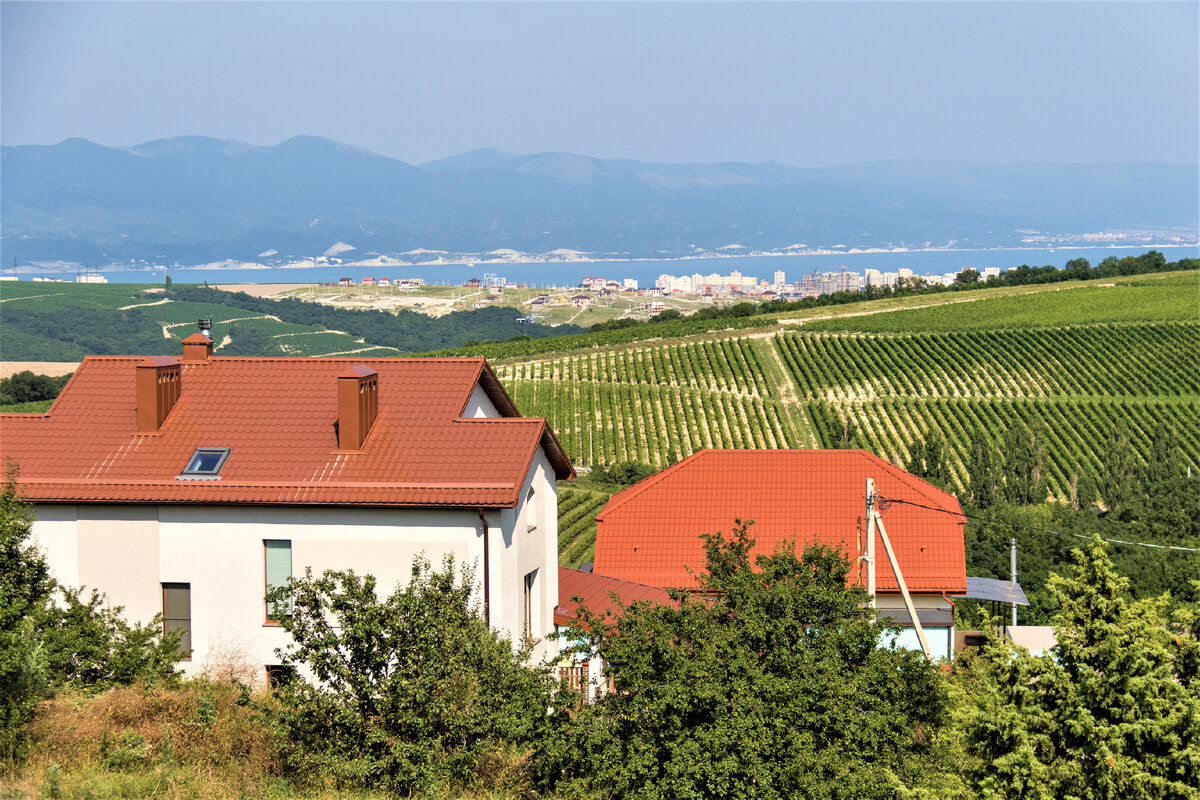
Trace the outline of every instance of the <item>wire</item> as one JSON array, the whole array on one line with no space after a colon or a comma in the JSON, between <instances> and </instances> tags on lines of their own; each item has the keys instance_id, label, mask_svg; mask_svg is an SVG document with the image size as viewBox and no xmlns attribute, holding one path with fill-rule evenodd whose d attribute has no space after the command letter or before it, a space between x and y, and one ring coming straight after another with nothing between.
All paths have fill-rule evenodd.
<instances>
[{"instance_id":1,"label":"wire","mask_svg":"<svg viewBox=\"0 0 1200 800\"><path fill-rule=\"evenodd\" d=\"M895 503L912 506L941 513L996 525L1006 525L1012 527L1046 532L1088 540L1095 538L1094 536L1060 531L1042 527L985 518L899 499L888 499L876 494L877 500L883 500L889 503ZM1177 546L1113 539L1102 537L1097 537L1104 541L1110 543L1177 551L1200 553L1200 548Z\"/></svg>"}]
</instances>

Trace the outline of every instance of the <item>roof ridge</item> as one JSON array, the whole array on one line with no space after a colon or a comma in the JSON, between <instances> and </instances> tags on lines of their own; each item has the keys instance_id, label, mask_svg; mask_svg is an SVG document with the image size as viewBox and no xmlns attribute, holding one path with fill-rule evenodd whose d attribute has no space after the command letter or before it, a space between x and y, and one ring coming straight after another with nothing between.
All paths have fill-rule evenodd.
<instances>
[{"instance_id":1,"label":"roof ridge","mask_svg":"<svg viewBox=\"0 0 1200 800\"><path fill-rule=\"evenodd\" d=\"M945 506L947 497L961 508L961 504L955 495L934 485L930 482L894 464L885 460L876 454L860 449L859 452L871 460L878 462L896 478L931 501Z\"/></svg>"},{"instance_id":2,"label":"roof ridge","mask_svg":"<svg viewBox=\"0 0 1200 800\"><path fill-rule=\"evenodd\" d=\"M681 470L685 466L699 459L703 454L717 452L721 452L712 448L707 448L696 451L689 456L642 480L614 494L596 516L597 520L620 507L633 498L661 482L668 474L672 475Z\"/></svg>"},{"instance_id":3,"label":"roof ridge","mask_svg":"<svg viewBox=\"0 0 1200 800\"><path fill-rule=\"evenodd\" d=\"M566 567L560 565L559 570L567 570L590 576L618 582L635 586L651 589L667 591L669 587L663 587L606 575L574 568Z\"/></svg>"}]
</instances>

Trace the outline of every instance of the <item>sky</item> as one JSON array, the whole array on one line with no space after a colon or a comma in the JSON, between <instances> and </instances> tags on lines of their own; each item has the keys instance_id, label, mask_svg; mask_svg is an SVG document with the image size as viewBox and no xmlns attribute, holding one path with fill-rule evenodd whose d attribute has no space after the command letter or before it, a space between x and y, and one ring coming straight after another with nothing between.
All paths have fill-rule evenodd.
<instances>
[{"instance_id":1,"label":"sky","mask_svg":"<svg viewBox=\"0 0 1200 800\"><path fill-rule=\"evenodd\" d=\"M0 139L5 145L52 144L73 136L116 147L181 135L204 135L270 146L300 134L323 136L416 164L485 146L521 154L548 151L662 162L777 161L803 167L902 158L1077 162L1198 162L1200 146L1200 2L937 2L720 3L286 2L0 3Z\"/></svg>"}]
</instances>

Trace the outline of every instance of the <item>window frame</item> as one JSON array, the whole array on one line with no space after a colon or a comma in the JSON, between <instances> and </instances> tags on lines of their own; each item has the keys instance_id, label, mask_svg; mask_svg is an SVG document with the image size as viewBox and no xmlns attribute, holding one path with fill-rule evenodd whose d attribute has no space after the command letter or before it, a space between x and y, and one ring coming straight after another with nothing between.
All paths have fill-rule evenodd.
<instances>
[{"instance_id":1,"label":"window frame","mask_svg":"<svg viewBox=\"0 0 1200 800\"><path fill-rule=\"evenodd\" d=\"M267 560L268 542L286 542L288 546L289 564L289 579L294 578L292 539L263 539L263 581L264 593L263 597L264 627L282 627L282 619L272 619L270 604L266 599L266 595L271 589L269 581ZM284 616L291 616L294 612L293 600L289 599L287 612Z\"/></svg>"},{"instance_id":2,"label":"window frame","mask_svg":"<svg viewBox=\"0 0 1200 800\"><path fill-rule=\"evenodd\" d=\"M535 645L540 642L542 637L537 637L533 635L535 603L535 598L539 569L535 568L523 576L523 595L524 599L523 610L524 615L523 626L523 637L528 646Z\"/></svg>"},{"instance_id":3,"label":"window frame","mask_svg":"<svg viewBox=\"0 0 1200 800\"><path fill-rule=\"evenodd\" d=\"M197 447L189 458L182 472L175 479L180 480L219 480L221 471L231 452L231 448L225 447ZM216 454L220 457L212 468L202 470L195 467L196 463L201 457L210 454Z\"/></svg>"},{"instance_id":4,"label":"window frame","mask_svg":"<svg viewBox=\"0 0 1200 800\"><path fill-rule=\"evenodd\" d=\"M535 503L537 494L534 487L530 486L526 494L524 509L524 513L526 522L526 533L532 533L538 529L538 520L537 511ZM531 518L533 519L533 524L528 524Z\"/></svg>"},{"instance_id":5,"label":"window frame","mask_svg":"<svg viewBox=\"0 0 1200 800\"><path fill-rule=\"evenodd\" d=\"M192 662L192 638L191 582L160 582L162 597L162 627L164 635L172 632L180 627L185 627L186 633L180 640L180 662ZM169 608L167 591L172 590L182 590L186 590L187 606L187 618L168 616ZM171 627L171 623L179 623L186 622L181 626ZM187 646L184 648L185 641ZM186 652L185 656L181 655Z\"/></svg>"}]
</instances>

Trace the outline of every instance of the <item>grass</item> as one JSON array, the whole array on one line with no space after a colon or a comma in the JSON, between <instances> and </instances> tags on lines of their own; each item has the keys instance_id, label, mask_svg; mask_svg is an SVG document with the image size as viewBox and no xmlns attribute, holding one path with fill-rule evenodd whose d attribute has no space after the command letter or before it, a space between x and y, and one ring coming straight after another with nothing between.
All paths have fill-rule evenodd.
<instances>
[{"instance_id":1,"label":"grass","mask_svg":"<svg viewBox=\"0 0 1200 800\"><path fill-rule=\"evenodd\" d=\"M59 798L66 800L100 800L108 798L160 798L164 800L209 800L309 798L328 800L383 800L390 795L366 789L347 789L315 776L301 780L289 774L279 755L267 717L274 699L263 691L253 695L234 681L182 680L176 686L120 686L96 695L68 691L42 703L30 727L32 741L24 761L0 765L0 800ZM510 800L531 795L524 772L525 754L497 752L478 767L479 790L436 794L437 800Z\"/></svg>"},{"instance_id":2,"label":"grass","mask_svg":"<svg viewBox=\"0 0 1200 800\"><path fill-rule=\"evenodd\" d=\"M54 400L37 400L19 403L0 405L0 413L43 413L48 410Z\"/></svg>"},{"instance_id":3,"label":"grass","mask_svg":"<svg viewBox=\"0 0 1200 800\"><path fill-rule=\"evenodd\" d=\"M972 292L940 297L950 301L941 305L860 316L845 316L808 322L804 326L809 329L877 332L924 331L956 331L1037 327L1106 322L1158 322L1200 320L1200 271L1142 276L1104 281L1069 282L1038 287L1039 291L1016 291L1034 287L1015 287L1007 291ZM849 313L866 310L848 306L843 308Z\"/></svg>"}]
</instances>

